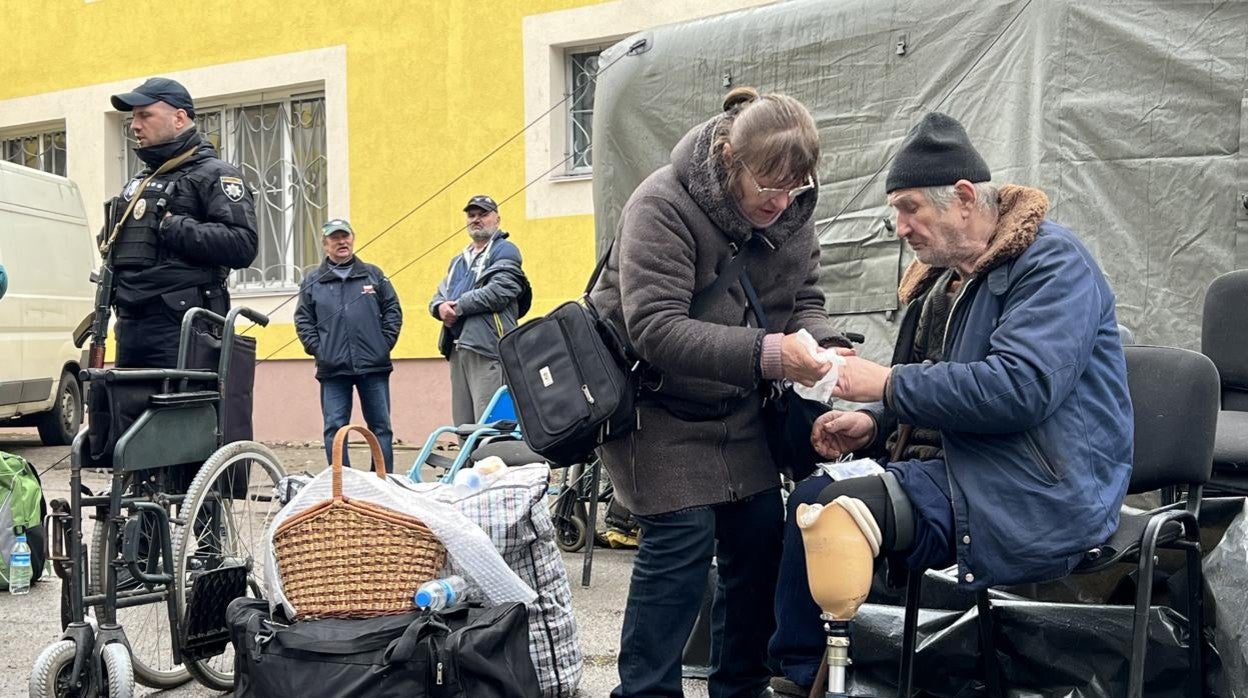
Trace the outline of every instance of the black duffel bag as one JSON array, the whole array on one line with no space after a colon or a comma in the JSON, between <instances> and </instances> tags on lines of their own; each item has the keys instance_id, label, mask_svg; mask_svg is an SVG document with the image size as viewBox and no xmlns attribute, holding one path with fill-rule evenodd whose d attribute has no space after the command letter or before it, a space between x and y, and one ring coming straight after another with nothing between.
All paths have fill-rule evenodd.
<instances>
[{"instance_id":1,"label":"black duffel bag","mask_svg":"<svg viewBox=\"0 0 1248 698\"><path fill-rule=\"evenodd\" d=\"M414 613L365 619L322 619L287 623L280 618L271 620L267 601L242 597L230 603L226 614L235 651L235 698L255 698L353 696L417 698L534 698L542 695L529 652L527 610L521 602L487 608L460 606L433 613Z\"/></svg>"}]
</instances>

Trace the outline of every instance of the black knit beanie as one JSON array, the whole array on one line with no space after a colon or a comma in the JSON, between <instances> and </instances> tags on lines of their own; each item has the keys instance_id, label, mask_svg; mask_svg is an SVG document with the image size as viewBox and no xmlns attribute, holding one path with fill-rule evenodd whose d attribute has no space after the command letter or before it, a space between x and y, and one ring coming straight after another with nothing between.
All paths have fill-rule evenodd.
<instances>
[{"instance_id":1,"label":"black knit beanie","mask_svg":"<svg viewBox=\"0 0 1248 698\"><path fill-rule=\"evenodd\" d=\"M890 193L899 189L951 185L963 179L973 183L989 181L992 176L987 165L971 143L964 128L957 120L943 113L933 112L926 115L912 128L894 159L886 180L886 192Z\"/></svg>"}]
</instances>

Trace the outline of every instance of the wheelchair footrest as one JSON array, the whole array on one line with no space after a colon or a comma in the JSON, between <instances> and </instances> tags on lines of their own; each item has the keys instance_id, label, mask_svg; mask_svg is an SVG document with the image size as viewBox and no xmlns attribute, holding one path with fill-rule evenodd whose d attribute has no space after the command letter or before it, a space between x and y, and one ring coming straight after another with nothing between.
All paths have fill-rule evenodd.
<instances>
[{"instance_id":1,"label":"wheelchair footrest","mask_svg":"<svg viewBox=\"0 0 1248 698\"><path fill-rule=\"evenodd\" d=\"M222 654L229 642L229 628L226 622L226 607L234 599L246 595L249 567L244 565L226 566L196 574L187 603L187 610L182 628L182 661L198 660Z\"/></svg>"}]
</instances>

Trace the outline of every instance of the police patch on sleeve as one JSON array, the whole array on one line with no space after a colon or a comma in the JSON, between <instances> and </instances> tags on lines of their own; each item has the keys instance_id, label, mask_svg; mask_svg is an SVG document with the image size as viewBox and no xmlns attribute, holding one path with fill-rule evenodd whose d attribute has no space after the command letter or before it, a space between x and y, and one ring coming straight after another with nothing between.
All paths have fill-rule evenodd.
<instances>
[{"instance_id":1,"label":"police patch on sleeve","mask_svg":"<svg viewBox=\"0 0 1248 698\"><path fill-rule=\"evenodd\" d=\"M243 182L241 178L228 176L221 176L219 179L221 188L225 195L232 201L236 202L241 200L244 193Z\"/></svg>"}]
</instances>

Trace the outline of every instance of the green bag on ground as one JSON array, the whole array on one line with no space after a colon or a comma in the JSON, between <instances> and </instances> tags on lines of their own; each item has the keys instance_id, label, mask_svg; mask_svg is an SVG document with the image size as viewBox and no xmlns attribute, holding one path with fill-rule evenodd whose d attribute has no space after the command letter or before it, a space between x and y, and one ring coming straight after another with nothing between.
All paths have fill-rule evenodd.
<instances>
[{"instance_id":1,"label":"green bag on ground","mask_svg":"<svg viewBox=\"0 0 1248 698\"><path fill-rule=\"evenodd\" d=\"M43 572L46 556L46 533L43 522L47 510L38 473L30 463L20 456L0 451L0 556L0 589L8 589L9 558L19 533L25 533L31 552L32 582L39 579Z\"/></svg>"}]
</instances>

